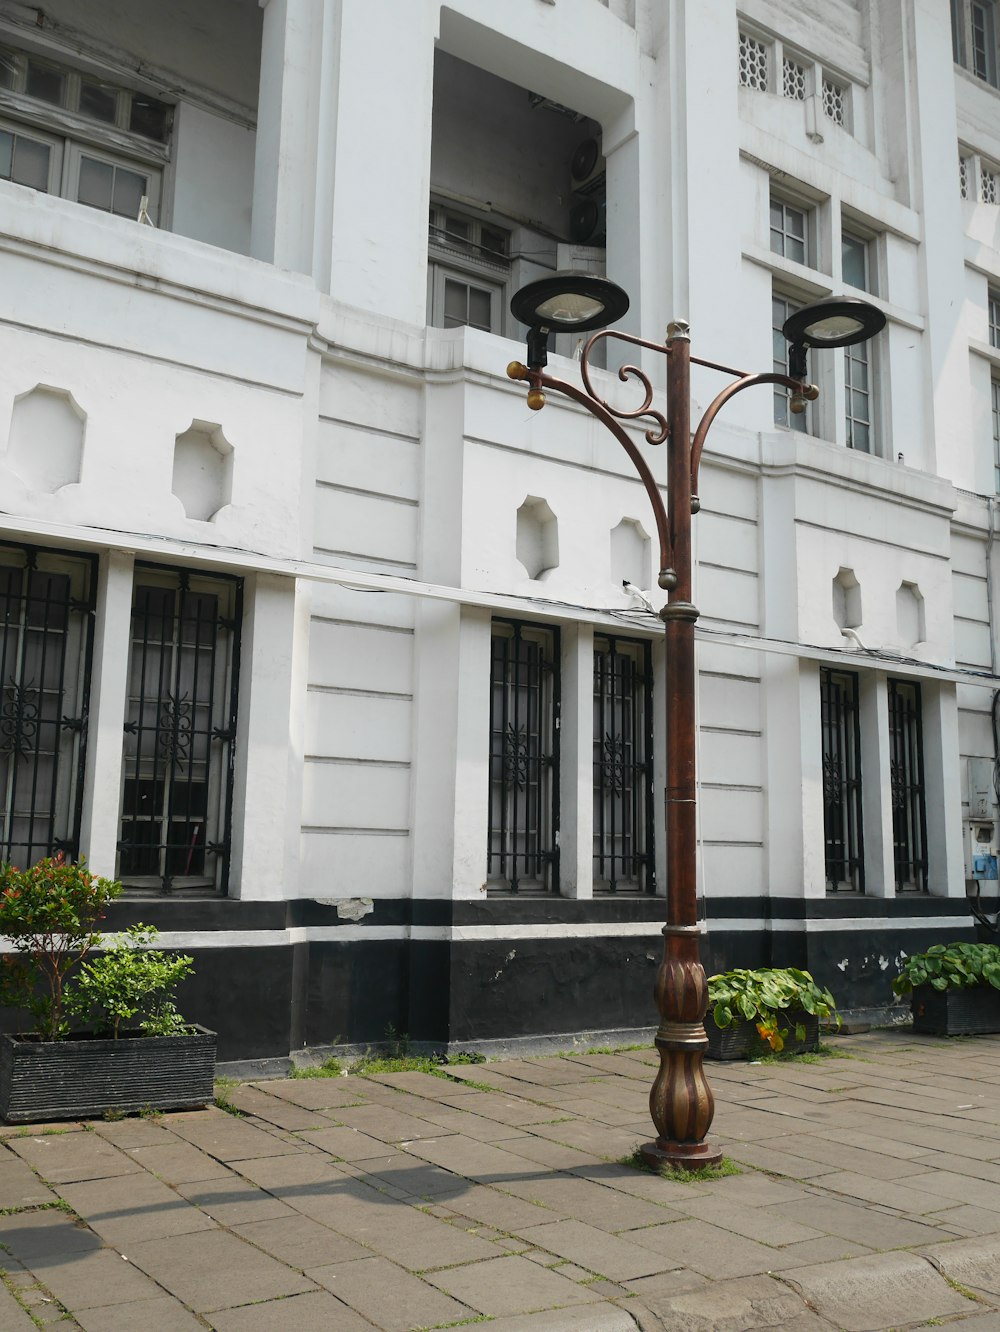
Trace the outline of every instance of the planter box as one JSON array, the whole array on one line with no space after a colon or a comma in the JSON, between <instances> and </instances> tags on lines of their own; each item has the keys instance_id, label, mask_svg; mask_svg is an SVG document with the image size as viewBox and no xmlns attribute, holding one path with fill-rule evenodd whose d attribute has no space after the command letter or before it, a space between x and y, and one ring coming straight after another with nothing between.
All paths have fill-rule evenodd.
<instances>
[{"instance_id":1,"label":"planter box","mask_svg":"<svg viewBox=\"0 0 1000 1332\"><path fill-rule=\"evenodd\" d=\"M758 1035L755 1021L732 1022L726 1029L719 1029L710 1010L706 1014L705 1025L709 1043L706 1058L714 1060L727 1060L746 1059L770 1051ZM801 1011L792 1011L782 1016L781 1025L785 1025L786 1015L789 1032L782 1054L798 1054L817 1051L819 1047L819 1018ZM794 1028L798 1021L806 1028L804 1040L798 1040Z\"/></svg>"},{"instance_id":2,"label":"planter box","mask_svg":"<svg viewBox=\"0 0 1000 1332\"><path fill-rule=\"evenodd\" d=\"M911 1000L914 1033L949 1035L1000 1033L1000 991L989 985L962 989L939 991L930 985L921 985L914 988Z\"/></svg>"},{"instance_id":3,"label":"planter box","mask_svg":"<svg viewBox=\"0 0 1000 1332\"><path fill-rule=\"evenodd\" d=\"M125 1112L203 1107L213 1099L216 1033L192 1024L192 1034L162 1037L122 1037L116 1040L79 1035L53 1043L22 1036L0 1035L0 1119L13 1123L100 1116L109 1109Z\"/></svg>"}]
</instances>

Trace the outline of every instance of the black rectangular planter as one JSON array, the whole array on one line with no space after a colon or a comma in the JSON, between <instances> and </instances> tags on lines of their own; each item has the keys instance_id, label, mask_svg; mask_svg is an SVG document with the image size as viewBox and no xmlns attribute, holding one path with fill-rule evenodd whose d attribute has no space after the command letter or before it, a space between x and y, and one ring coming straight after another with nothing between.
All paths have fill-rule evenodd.
<instances>
[{"instance_id":1,"label":"black rectangular planter","mask_svg":"<svg viewBox=\"0 0 1000 1332\"><path fill-rule=\"evenodd\" d=\"M173 1036L126 1036L115 1040L78 1035L54 1043L23 1036L0 1035L0 1119L14 1123L100 1116L108 1110L128 1112L202 1107L213 1099L216 1033L191 1023L191 1033Z\"/></svg>"},{"instance_id":2,"label":"black rectangular planter","mask_svg":"<svg viewBox=\"0 0 1000 1332\"><path fill-rule=\"evenodd\" d=\"M709 1043L706 1058L714 1060L732 1060L752 1058L762 1053L770 1053L767 1043L760 1038L755 1021L735 1021L722 1030L716 1025L711 1009L704 1020ZM801 1011L779 1014L779 1022L782 1027L787 1023L790 1030L781 1054L798 1054L817 1051L819 1047L819 1018ZM805 1038L799 1041L794 1027L800 1022L805 1028Z\"/></svg>"},{"instance_id":3,"label":"black rectangular planter","mask_svg":"<svg viewBox=\"0 0 1000 1332\"><path fill-rule=\"evenodd\" d=\"M914 1032L923 1034L954 1035L1000 1033L1000 991L989 985L939 991L930 985L921 985L914 988L911 1000Z\"/></svg>"}]
</instances>

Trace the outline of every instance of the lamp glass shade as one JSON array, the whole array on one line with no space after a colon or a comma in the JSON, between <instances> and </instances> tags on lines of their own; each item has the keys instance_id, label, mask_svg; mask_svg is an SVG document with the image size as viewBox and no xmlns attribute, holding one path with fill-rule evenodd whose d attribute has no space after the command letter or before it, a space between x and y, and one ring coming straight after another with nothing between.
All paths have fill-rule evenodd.
<instances>
[{"instance_id":1,"label":"lamp glass shade","mask_svg":"<svg viewBox=\"0 0 1000 1332\"><path fill-rule=\"evenodd\" d=\"M839 339L844 336L851 336L864 331L864 325L856 319L848 316L832 316L818 321L814 324L809 325L805 332L809 340L827 343Z\"/></svg>"},{"instance_id":2,"label":"lamp glass shade","mask_svg":"<svg viewBox=\"0 0 1000 1332\"><path fill-rule=\"evenodd\" d=\"M551 331L583 332L604 327L614 322L628 311L629 298L622 288L605 278L579 272L557 272L528 284L515 293L510 302L511 311L518 320L529 327Z\"/></svg>"},{"instance_id":3,"label":"lamp glass shade","mask_svg":"<svg viewBox=\"0 0 1000 1332\"><path fill-rule=\"evenodd\" d=\"M580 293L564 292L541 302L536 307L536 314L544 324L553 321L560 324L570 324L577 326L583 322L602 315L605 307L603 302L593 297Z\"/></svg>"}]
</instances>

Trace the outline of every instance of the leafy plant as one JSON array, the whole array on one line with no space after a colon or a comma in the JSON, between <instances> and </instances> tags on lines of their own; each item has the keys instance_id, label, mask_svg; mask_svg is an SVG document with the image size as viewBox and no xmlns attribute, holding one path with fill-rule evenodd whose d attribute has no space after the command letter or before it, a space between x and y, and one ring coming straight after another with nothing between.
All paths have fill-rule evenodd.
<instances>
[{"instance_id":1,"label":"leafy plant","mask_svg":"<svg viewBox=\"0 0 1000 1332\"><path fill-rule=\"evenodd\" d=\"M757 969L734 969L708 978L709 1003L716 1026L725 1030L732 1022L744 1020L755 1023L758 1035L776 1052L783 1050L790 1028L781 1024L782 1019L787 1019L789 1011L800 1010L817 1017L839 1019L834 998L829 990L818 985L809 972L795 968L761 968ZM805 1039L805 1029L801 1022L795 1022L796 1039Z\"/></svg>"},{"instance_id":2,"label":"leafy plant","mask_svg":"<svg viewBox=\"0 0 1000 1332\"><path fill-rule=\"evenodd\" d=\"M121 884L90 873L82 860L71 864L61 855L44 858L25 871L5 862L0 867L0 934L9 938L17 955L0 958L0 1002L29 1011L34 1018L38 1035L45 1040L57 1040L68 1031L65 1010L67 976L101 939L95 928L109 903L122 892Z\"/></svg>"},{"instance_id":3,"label":"leafy plant","mask_svg":"<svg viewBox=\"0 0 1000 1332\"><path fill-rule=\"evenodd\" d=\"M909 994L916 986L928 984L939 991L989 985L1000 990L1000 946L994 944L974 943L935 944L925 952L913 955L904 962L898 975L892 982L892 987L897 995Z\"/></svg>"},{"instance_id":4,"label":"leafy plant","mask_svg":"<svg viewBox=\"0 0 1000 1332\"><path fill-rule=\"evenodd\" d=\"M186 1030L185 1021L175 1008L174 995L178 984L193 972L193 959L189 956L165 953L152 947L159 934L157 928L138 923L108 941L102 954L84 963L65 998L66 1010L86 1023L94 1024L99 1033L119 1039L124 1025L138 1019L138 1029L145 1035L161 1036L178 1034Z\"/></svg>"}]
</instances>

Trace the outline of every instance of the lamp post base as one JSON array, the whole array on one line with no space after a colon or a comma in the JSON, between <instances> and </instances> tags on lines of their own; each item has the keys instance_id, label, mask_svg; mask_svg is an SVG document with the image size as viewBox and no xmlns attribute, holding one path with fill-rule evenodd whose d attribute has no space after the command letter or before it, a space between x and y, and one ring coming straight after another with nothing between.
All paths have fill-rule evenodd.
<instances>
[{"instance_id":1,"label":"lamp post base","mask_svg":"<svg viewBox=\"0 0 1000 1332\"><path fill-rule=\"evenodd\" d=\"M711 1143L704 1141L695 1143L687 1142L673 1142L658 1138L655 1142L648 1142L640 1146L639 1150L646 1163L656 1170L666 1166L676 1170L696 1170L720 1164L723 1158L722 1150Z\"/></svg>"}]
</instances>

